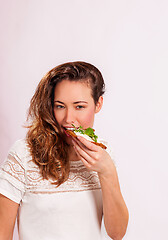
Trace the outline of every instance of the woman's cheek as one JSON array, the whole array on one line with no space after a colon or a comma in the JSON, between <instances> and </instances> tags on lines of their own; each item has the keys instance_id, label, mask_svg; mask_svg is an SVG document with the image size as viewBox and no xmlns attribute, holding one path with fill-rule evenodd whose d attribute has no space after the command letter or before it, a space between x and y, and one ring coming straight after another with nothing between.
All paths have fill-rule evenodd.
<instances>
[{"instance_id":1,"label":"woman's cheek","mask_svg":"<svg viewBox=\"0 0 168 240\"><path fill-rule=\"evenodd\" d=\"M90 109L85 115L86 116L82 116L81 114L81 122L80 120L82 127L83 125L83 129L84 128L92 127L94 122L94 116L95 114L94 109Z\"/></svg>"}]
</instances>

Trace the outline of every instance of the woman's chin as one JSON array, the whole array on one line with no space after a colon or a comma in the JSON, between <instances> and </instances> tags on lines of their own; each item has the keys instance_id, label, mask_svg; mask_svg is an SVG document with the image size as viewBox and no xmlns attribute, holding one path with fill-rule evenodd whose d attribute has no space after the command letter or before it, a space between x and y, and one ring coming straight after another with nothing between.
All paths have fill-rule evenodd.
<instances>
[{"instance_id":1,"label":"woman's chin","mask_svg":"<svg viewBox=\"0 0 168 240\"><path fill-rule=\"evenodd\" d=\"M67 144L71 146L73 146L72 139L72 137L68 136L66 136L65 139Z\"/></svg>"}]
</instances>

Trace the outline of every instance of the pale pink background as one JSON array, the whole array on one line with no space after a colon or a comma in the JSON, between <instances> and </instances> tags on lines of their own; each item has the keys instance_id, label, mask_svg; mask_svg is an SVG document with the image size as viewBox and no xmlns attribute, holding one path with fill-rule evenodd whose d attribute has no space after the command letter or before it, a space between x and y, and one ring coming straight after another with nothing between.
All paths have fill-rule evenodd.
<instances>
[{"instance_id":1,"label":"pale pink background","mask_svg":"<svg viewBox=\"0 0 168 240\"><path fill-rule=\"evenodd\" d=\"M83 60L95 64L103 73L107 86L107 91L105 97L105 103L102 112L97 115L95 127L98 134L103 136L109 140L114 147L122 191L130 212L130 220L125 240L151 240L166 239L168 218L167 212L168 192L167 184L168 154L167 148L168 144L168 93L168 13L168 2L163 0L146 0L136 1L87 0L83 1L77 0L66 1L46 0L32 0L26 1L22 0L6 1L1 1L0 16L0 30L1 34L0 41L0 62L1 66L0 77L1 84L0 91L0 161L4 161L8 150L15 140L24 137L25 130L22 126L26 119L26 112L28 108L30 99L39 81L45 73L53 67L66 61ZM15 230L14 239L17 240L17 234ZM108 239L104 235L103 239Z\"/></svg>"}]
</instances>

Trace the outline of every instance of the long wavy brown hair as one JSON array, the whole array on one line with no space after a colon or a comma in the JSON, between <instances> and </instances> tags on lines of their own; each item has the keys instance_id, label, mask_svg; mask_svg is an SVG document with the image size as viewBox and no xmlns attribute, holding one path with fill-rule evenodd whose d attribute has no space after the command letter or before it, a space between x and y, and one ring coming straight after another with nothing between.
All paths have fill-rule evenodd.
<instances>
[{"instance_id":1,"label":"long wavy brown hair","mask_svg":"<svg viewBox=\"0 0 168 240\"><path fill-rule=\"evenodd\" d=\"M54 179L53 184L60 185L68 179L70 168L68 152L69 147L65 140L64 136L61 132L60 128L54 116L53 110L54 100L54 90L57 84L63 80L88 82L92 90L92 96L96 105L98 101L99 97L103 95L105 86L103 78L101 73L96 67L91 64L84 62L79 61L75 62L71 62L65 63L56 67L51 70L43 77L39 83L35 92L30 102L30 107L29 107L27 120L31 123L27 126L28 130L26 137L26 140L31 153L32 159L39 167L41 173L44 179Z\"/></svg>"}]
</instances>

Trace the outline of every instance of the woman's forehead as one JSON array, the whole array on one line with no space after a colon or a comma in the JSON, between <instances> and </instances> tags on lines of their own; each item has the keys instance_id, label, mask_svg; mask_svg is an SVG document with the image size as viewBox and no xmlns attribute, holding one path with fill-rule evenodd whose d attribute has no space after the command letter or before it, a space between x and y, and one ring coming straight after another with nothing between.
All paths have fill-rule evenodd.
<instances>
[{"instance_id":1,"label":"woman's forehead","mask_svg":"<svg viewBox=\"0 0 168 240\"><path fill-rule=\"evenodd\" d=\"M55 98L69 99L70 98L74 101L76 101L76 99L83 99L83 100L87 98L92 98L91 91L91 87L87 84L85 82L64 80L62 81L56 85L55 90Z\"/></svg>"},{"instance_id":2,"label":"woman's forehead","mask_svg":"<svg viewBox=\"0 0 168 240\"><path fill-rule=\"evenodd\" d=\"M55 92L60 92L68 90L71 91L69 90L74 91L84 91L89 92L91 91L91 87L89 83L90 82L82 81L76 81L64 80L60 82L56 85L55 90Z\"/></svg>"}]
</instances>

